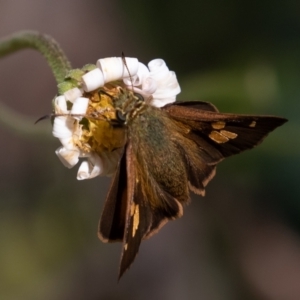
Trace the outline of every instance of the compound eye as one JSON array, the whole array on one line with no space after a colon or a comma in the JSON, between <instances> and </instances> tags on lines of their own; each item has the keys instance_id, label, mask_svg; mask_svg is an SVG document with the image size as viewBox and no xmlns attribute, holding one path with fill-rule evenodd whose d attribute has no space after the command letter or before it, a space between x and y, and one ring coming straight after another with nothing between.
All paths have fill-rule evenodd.
<instances>
[{"instance_id":1,"label":"compound eye","mask_svg":"<svg viewBox=\"0 0 300 300\"><path fill-rule=\"evenodd\" d=\"M139 99L137 100L144 101L144 97L140 94L136 93L134 93L134 96L137 98Z\"/></svg>"},{"instance_id":2,"label":"compound eye","mask_svg":"<svg viewBox=\"0 0 300 300\"><path fill-rule=\"evenodd\" d=\"M123 123L125 123L126 119L126 115L122 113L122 112L118 110L116 113L116 117L118 121L118 122Z\"/></svg>"}]
</instances>

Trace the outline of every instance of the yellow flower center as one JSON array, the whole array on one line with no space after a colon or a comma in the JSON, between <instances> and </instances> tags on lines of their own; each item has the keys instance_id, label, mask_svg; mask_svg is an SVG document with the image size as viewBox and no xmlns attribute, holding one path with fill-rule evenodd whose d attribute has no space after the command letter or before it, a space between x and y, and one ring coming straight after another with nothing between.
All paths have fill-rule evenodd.
<instances>
[{"instance_id":1,"label":"yellow flower center","mask_svg":"<svg viewBox=\"0 0 300 300\"><path fill-rule=\"evenodd\" d=\"M111 152L116 149L123 147L126 141L126 131L124 127L118 126L113 126L111 121L116 119L116 110L113 105L112 98L98 91L88 93L84 96L89 98L89 105L85 117L81 120L80 124L82 124L82 133L77 146L87 152L93 151L99 154L106 152ZM104 89L112 96L117 96L119 92L116 87L112 87Z\"/></svg>"}]
</instances>

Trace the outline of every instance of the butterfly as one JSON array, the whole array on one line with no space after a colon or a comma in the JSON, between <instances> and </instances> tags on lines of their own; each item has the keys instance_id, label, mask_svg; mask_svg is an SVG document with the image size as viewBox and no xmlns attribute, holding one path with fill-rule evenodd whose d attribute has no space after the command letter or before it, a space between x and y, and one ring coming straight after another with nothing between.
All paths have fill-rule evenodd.
<instances>
[{"instance_id":1,"label":"butterfly","mask_svg":"<svg viewBox=\"0 0 300 300\"><path fill-rule=\"evenodd\" d=\"M119 96L114 95L112 99L117 112L113 126L124 129L126 133L126 139L117 168L113 176L99 224L98 235L103 242L122 242L122 249L119 275L119 279L133 262L138 252L141 242L158 232L167 222L181 217L183 213L183 206L190 202L190 191L201 196L205 196L205 187L215 174L217 164L226 158L259 145L269 133L288 120L279 117L220 113L213 104L199 101L177 103L169 104L161 108L150 105L148 101L138 94L126 89L120 88Z\"/></svg>"},{"instance_id":2,"label":"butterfly","mask_svg":"<svg viewBox=\"0 0 300 300\"><path fill-rule=\"evenodd\" d=\"M244 115L221 113L213 104L199 101L191 102L174 102L180 89L175 73L170 71L162 59L155 59L149 62L147 67L135 58L127 58L123 56L99 59L96 65L87 65L81 70L74 70L66 77L62 87L67 87L65 92L59 86L60 94L53 100L54 108L53 135L61 140L62 146L55 152L66 167L71 168L82 158L84 159L79 168L77 176L78 180L94 178L99 175L112 175L112 180L99 224L98 235L103 242L122 241L122 248L119 279L132 264L138 252L142 240L150 237L170 220L175 220L183 215L183 205L190 203L190 191L204 197L206 184L215 176L217 164L225 158L256 146L273 130L287 121L283 118L271 116ZM67 89L69 84L75 84L75 88Z\"/></svg>"}]
</instances>

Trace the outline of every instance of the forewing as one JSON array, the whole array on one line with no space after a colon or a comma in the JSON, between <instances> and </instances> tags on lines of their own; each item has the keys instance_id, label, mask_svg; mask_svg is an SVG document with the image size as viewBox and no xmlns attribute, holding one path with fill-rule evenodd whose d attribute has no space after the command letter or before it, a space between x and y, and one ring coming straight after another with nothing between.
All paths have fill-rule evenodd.
<instances>
[{"instance_id":1,"label":"forewing","mask_svg":"<svg viewBox=\"0 0 300 300\"><path fill-rule=\"evenodd\" d=\"M122 241L124 236L124 232L126 217L127 193L127 184L126 161L126 155L124 150L116 171L113 177L105 203L103 211L99 223L98 237L104 242L109 242Z\"/></svg>"},{"instance_id":2,"label":"forewing","mask_svg":"<svg viewBox=\"0 0 300 300\"><path fill-rule=\"evenodd\" d=\"M182 207L179 202L161 188L157 182L150 175L145 177L137 163L137 159L136 155L132 150L130 141L126 147L113 178L104 207L99 224L98 236L104 242L108 242L123 241L119 277L120 278L133 262L138 252L142 239L147 237L157 230L170 219L174 219L182 215Z\"/></svg>"},{"instance_id":3,"label":"forewing","mask_svg":"<svg viewBox=\"0 0 300 300\"><path fill-rule=\"evenodd\" d=\"M130 267L138 252L141 241L157 232L166 222L180 217L183 211L182 204L187 203L189 199L188 188L199 195L204 195L206 185L214 176L217 163L226 157L254 147L262 141L267 134L288 120L271 116L257 116L224 114L217 111L216 107L209 103L203 102L186 102L166 106L163 110L154 110L159 117L151 115L144 119L148 121L149 125L138 124L131 128L131 137L113 178L99 226L99 238L106 242L123 240L119 278ZM152 136L154 131L156 136Z\"/></svg>"},{"instance_id":4,"label":"forewing","mask_svg":"<svg viewBox=\"0 0 300 300\"><path fill-rule=\"evenodd\" d=\"M179 107L184 107L193 108L199 110L205 111L218 112L218 110L215 105L214 105L211 103L200 101L187 101L183 102L176 102L175 104L171 104L164 107L165 108L175 105Z\"/></svg>"},{"instance_id":5,"label":"forewing","mask_svg":"<svg viewBox=\"0 0 300 300\"><path fill-rule=\"evenodd\" d=\"M224 158L241 152L245 150L250 149L261 143L266 136L272 131L286 122L287 120L283 118L272 116L240 115L222 113L201 109L201 107L205 107L205 102L196 102L195 104L190 102L186 105L176 104L166 107L165 109L173 119L186 125L191 129L186 135L187 137L198 136L195 139L201 149L202 141L204 141L209 144L221 153ZM196 108L198 103L200 109Z\"/></svg>"},{"instance_id":6,"label":"forewing","mask_svg":"<svg viewBox=\"0 0 300 300\"><path fill-rule=\"evenodd\" d=\"M141 241L154 233L164 224L170 219L174 219L182 215L182 205L171 195L162 188L157 181L153 179L152 174L146 174L143 168L147 169L147 165L141 166L135 153L132 148L131 142L129 142L126 151L127 186L127 201L126 218L120 268L119 277L128 269L134 260L138 252Z\"/></svg>"},{"instance_id":7,"label":"forewing","mask_svg":"<svg viewBox=\"0 0 300 300\"><path fill-rule=\"evenodd\" d=\"M127 198L126 217L122 251L119 275L119 279L130 266L134 260L138 252L141 241L148 231L151 224L151 210L148 203L145 198L142 191L138 176L138 172L134 155L132 151L131 143L129 142L127 146L126 153L127 181Z\"/></svg>"},{"instance_id":8,"label":"forewing","mask_svg":"<svg viewBox=\"0 0 300 300\"><path fill-rule=\"evenodd\" d=\"M185 156L190 189L197 194L204 195L205 191L204 189L207 184L214 176L216 165L226 157L233 155L254 147L260 143L270 132L287 121L286 119L272 116L240 115L220 113L212 104L204 102L184 102L166 106L164 109L181 130L181 134L186 140L178 139L180 147L185 151Z\"/></svg>"}]
</instances>

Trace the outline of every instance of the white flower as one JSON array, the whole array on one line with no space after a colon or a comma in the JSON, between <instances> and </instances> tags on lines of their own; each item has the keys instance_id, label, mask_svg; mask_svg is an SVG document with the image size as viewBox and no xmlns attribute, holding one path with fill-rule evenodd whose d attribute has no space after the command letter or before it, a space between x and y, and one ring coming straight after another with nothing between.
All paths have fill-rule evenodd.
<instances>
[{"instance_id":1,"label":"white flower","mask_svg":"<svg viewBox=\"0 0 300 300\"><path fill-rule=\"evenodd\" d=\"M63 94L55 98L54 103L55 116L53 126L53 135L59 139L62 145L55 153L66 167L71 168L79 162L80 158L84 158L79 168L77 178L79 180L94 178L99 175L110 175L115 171L125 142L125 134L122 130L113 128L108 121L116 111L111 98L104 94L99 98L97 91L102 87L112 93L118 93L112 87L122 85L121 81L128 89L140 94L154 106L161 107L176 101L176 97L181 91L175 73L170 71L162 59L155 59L149 62L148 67L134 58L111 57L97 60L97 68L84 74L81 78L81 84L77 87L70 89ZM84 117L88 114L94 117Z\"/></svg>"},{"instance_id":2,"label":"white flower","mask_svg":"<svg viewBox=\"0 0 300 300\"><path fill-rule=\"evenodd\" d=\"M79 121L86 112L89 99L82 97L75 98L71 111L67 110L67 102L65 96L58 96L54 102L54 106L56 114L66 114L64 115L55 117L53 125L53 135L59 139L62 144L63 145L56 150L56 154L61 161L66 167L71 168L77 164L80 157L87 157L89 161L85 161L81 164L92 166L92 172L84 178L82 178L82 166L79 170L78 179L85 179L94 177L101 174L102 168L101 169L102 163L100 156L97 160L96 154L92 154L77 147L82 134L82 125L79 124Z\"/></svg>"},{"instance_id":3,"label":"white flower","mask_svg":"<svg viewBox=\"0 0 300 300\"><path fill-rule=\"evenodd\" d=\"M124 60L120 57L110 57L112 58L99 59L97 62L97 68L85 74L82 78L84 91L88 92L104 86L106 83L118 80L123 80L125 84L129 89L133 86L135 91L142 94L145 98L152 97L151 105L158 107L162 107L168 104L176 101L176 97L180 92L181 90L174 72L169 70L163 59L154 59L148 63L148 68L143 64L139 62L136 58L125 58L126 65L125 67Z\"/></svg>"}]
</instances>

